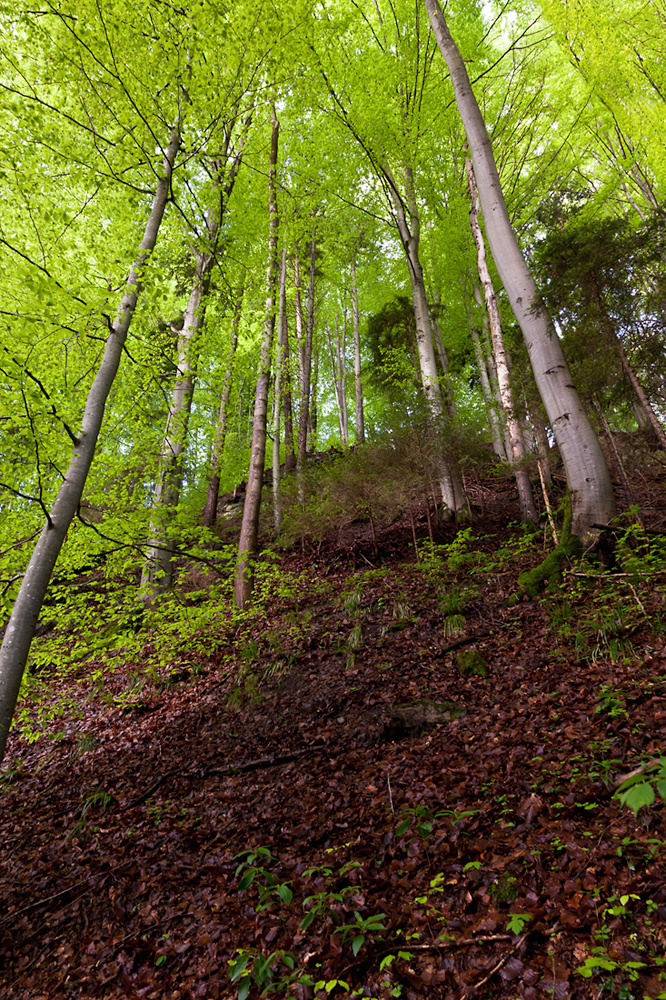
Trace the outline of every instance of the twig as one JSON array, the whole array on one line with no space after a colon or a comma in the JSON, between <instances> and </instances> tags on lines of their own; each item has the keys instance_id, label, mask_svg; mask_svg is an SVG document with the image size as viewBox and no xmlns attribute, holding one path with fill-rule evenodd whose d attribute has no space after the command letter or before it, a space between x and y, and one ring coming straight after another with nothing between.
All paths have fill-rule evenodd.
<instances>
[{"instance_id":1,"label":"twig","mask_svg":"<svg viewBox=\"0 0 666 1000\"><path fill-rule=\"evenodd\" d=\"M482 632L456 640L440 648L437 655L441 655L486 637L491 634L489 629Z\"/></svg>"},{"instance_id":2,"label":"twig","mask_svg":"<svg viewBox=\"0 0 666 1000\"><path fill-rule=\"evenodd\" d=\"M475 984L467 991L463 994L463 998L470 995L475 992L488 982L502 967L524 942L528 936L529 931L520 936L512 948L507 951L489 973L481 980Z\"/></svg>"}]
</instances>

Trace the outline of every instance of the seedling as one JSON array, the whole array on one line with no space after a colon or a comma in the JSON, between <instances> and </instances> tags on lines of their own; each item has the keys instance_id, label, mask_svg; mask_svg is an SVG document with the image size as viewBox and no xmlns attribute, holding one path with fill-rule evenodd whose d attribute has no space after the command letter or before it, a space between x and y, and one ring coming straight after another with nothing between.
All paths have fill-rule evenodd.
<instances>
[{"instance_id":1,"label":"seedling","mask_svg":"<svg viewBox=\"0 0 666 1000\"><path fill-rule=\"evenodd\" d=\"M351 938L351 947L353 955L356 956L365 942L367 937L372 937L385 930L384 921L386 918L386 914L378 914L363 918L358 911L354 911L355 920L340 927L338 932L342 934L343 944Z\"/></svg>"}]
</instances>

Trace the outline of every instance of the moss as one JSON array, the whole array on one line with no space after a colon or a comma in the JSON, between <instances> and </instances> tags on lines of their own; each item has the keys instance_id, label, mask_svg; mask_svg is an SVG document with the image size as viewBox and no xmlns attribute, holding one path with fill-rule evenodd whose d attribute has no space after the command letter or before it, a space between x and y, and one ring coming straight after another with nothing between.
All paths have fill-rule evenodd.
<instances>
[{"instance_id":1,"label":"moss","mask_svg":"<svg viewBox=\"0 0 666 1000\"><path fill-rule=\"evenodd\" d=\"M475 676L486 677L488 672L486 663L482 655L475 649L457 652L455 659L457 668L461 676L468 677Z\"/></svg>"},{"instance_id":2,"label":"moss","mask_svg":"<svg viewBox=\"0 0 666 1000\"><path fill-rule=\"evenodd\" d=\"M565 502L564 522L560 541L556 548L537 566L532 569L521 574L518 578L518 585L525 594L531 599L536 598L542 590L553 582L560 583L562 579L562 574L565 563L580 557L582 553L582 545L580 539L571 532L572 520L572 508L570 495L567 491ZM516 603L519 599L519 595L515 595L511 603Z\"/></svg>"}]
</instances>

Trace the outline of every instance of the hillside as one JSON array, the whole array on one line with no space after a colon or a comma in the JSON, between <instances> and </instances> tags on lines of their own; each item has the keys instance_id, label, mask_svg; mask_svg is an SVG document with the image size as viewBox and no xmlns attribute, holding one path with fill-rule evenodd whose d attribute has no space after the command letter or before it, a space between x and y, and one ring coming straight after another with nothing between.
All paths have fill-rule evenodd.
<instances>
[{"instance_id":1,"label":"hillside","mask_svg":"<svg viewBox=\"0 0 666 1000\"><path fill-rule=\"evenodd\" d=\"M0 870L0 996L5 1000L58 1000L62 998L225 998L249 996L424 998L516 1000L666 997L666 810L660 796L636 815L613 795L624 776L641 766L654 775L666 737L666 525L666 467L652 454L630 467L630 486L640 507L644 531L625 510L598 557L566 570L563 582L534 600L516 599L518 574L540 562L552 544L548 533L524 534L511 480L481 470L470 487L475 516L472 525L438 524L430 547L424 511L415 522L421 549L417 563L409 518L376 525L378 557L367 524L355 523L313 545L295 545L264 562L256 611L240 616L209 588L204 566L180 567L189 582L175 602L136 621L106 619L59 637L47 628L37 641L32 680L11 739L0 791L3 854ZM95 569L71 585L73 614L102 607L108 581Z\"/></svg>"}]
</instances>

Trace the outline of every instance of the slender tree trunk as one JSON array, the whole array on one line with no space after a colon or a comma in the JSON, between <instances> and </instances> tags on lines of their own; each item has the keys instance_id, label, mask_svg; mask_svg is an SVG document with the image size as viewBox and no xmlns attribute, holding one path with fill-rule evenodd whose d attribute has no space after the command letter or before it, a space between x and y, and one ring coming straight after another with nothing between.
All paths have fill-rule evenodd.
<instances>
[{"instance_id":1,"label":"slender tree trunk","mask_svg":"<svg viewBox=\"0 0 666 1000\"><path fill-rule=\"evenodd\" d=\"M319 367L319 353L318 348L313 348L313 371L310 397L310 401L308 423L308 448L311 453L316 452L317 446L318 413L317 404L318 381Z\"/></svg>"},{"instance_id":2,"label":"slender tree trunk","mask_svg":"<svg viewBox=\"0 0 666 1000\"><path fill-rule=\"evenodd\" d=\"M266 312L255 398L250 464L239 544L238 563L235 580L235 601L238 608L243 609L249 605L253 591L253 560L256 554L267 434L268 392L269 388L272 344L275 322L275 312L278 272L278 215L276 181L279 125L274 106L271 110L272 125L268 183L269 197L269 232L266 289Z\"/></svg>"},{"instance_id":3,"label":"slender tree trunk","mask_svg":"<svg viewBox=\"0 0 666 1000\"><path fill-rule=\"evenodd\" d=\"M285 253L284 281L281 282L279 311L281 318L279 325L279 332L281 347L282 395L284 422L285 456L285 474L291 472L296 466L294 447L292 397L291 384L290 358L286 296L286 251Z\"/></svg>"},{"instance_id":4,"label":"slender tree trunk","mask_svg":"<svg viewBox=\"0 0 666 1000\"><path fill-rule=\"evenodd\" d=\"M493 448L496 455L503 461L507 461L507 457L502 436L500 424L494 404L494 399L487 371L485 358L480 338L470 319L470 332L476 360L491 433Z\"/></svg>"},{"instance_id":5,"label":"slender tree trunk","mask_svg":"<svg viewBox=\"0 0 666 1000\"><path fill-rule=\"evenodd\" d=\"M231 195L242 159L244 146L252 119L249 115L244 124L237 150L225 179L231 135L227 132L227 146L223 159L216 160L213 186L218 201L205 215L206 249L194 251L195 276L178 345L177 377L173 390L162 447L153 501L153 509L150 526L150 541L140 583L140 595L143 600L149 600L157 594L171 588L173 581L175 541L170 535L169 526L180 498L183 472L183 456L185 450L198 361L199 341L204 322L211 272L215 262L220 230L226 206Z\"/></svg>"},{"instance_id":6,"label":"slender tree trunk","mask_svg":"<svg viewBox=\"0 0 666 1000\"><path fill-rule=\"evenodd\" d=\"M98 439L107 400L121 361L123 348L142 285L142 276L156 241L170 192L175 158L180 147L180 125L172 131L159 181L137 257L128 275L125 293L105 345L101 362L88 394L79 432L74 442L70 463L44 527L34 549L17 595L0 650L0 764L4 756L7 738L34 632L55 564L72 521L77 512Z\"/></svg>"},{"instance_id":7,"label":"slender tree trunk","mask_svg":"<svg viewBox=\"0 0 666 1000\"><path fill-rule=\"evenodd\" d=\"M356 444L363 443L365 439L363 397L363 392L361 374L361 356L358 299L358 293L356 275L356 265L353 261L351 266L352 282L352 317L354 348L354 374L355 396L355 412Z\"/></svg>"},{"instance_id":8,"label":"slender tree trunk","mask_svg":"<svg viewBox=\"0 0 666 1000\"><path fill-rule=\"evenodd\" d=\"M285 302L284 293L286 278L286 252L283 250L280 274L278 321L278 335L276 345L276 357L273 390L274 394L273 409L272 475L272 484L274 523L275 533L279 534L281 523L281 514L279 501L281 426L282 384L283 369L282 338L281 333L284 316L283 311Z\"/></svg>"},{"instance_id":9,"label":"slender tree trunk","mask_svg":"<svg viewBox=\"0 0 666 1000\"><path fill-rule=\"evenodd\" d=\"M302 469L307 449L307 439L310 414L311 377L315 306L316 236L316 228L313 228L310 249L309 284L308 289L308 307L305 340L303 346L303 354L301 396L297 451L297 467Z\"/></svg>"},{"instance_id":10,"label":"slender tree trunk","mask_svg":"<svg viewBox=\"0 0 666 1000\"><path fill-rule=\"evenodd\" d=\"M336 313L337 352L338 372L340 391L341 412L343 428L343 448L346 449L348 441L348 411L346 389L347 370L346 349L347 313L346 308L342 309L342 322L341 333L338 324Z\"/></svg>"},{"instance_id":11,"label":"slender tree trunk","mask_svg":"<svg viewBox=\"0 0 666 1000\"><path fill-rule=\"evenodd\" d=\"M344 355L344 332L342 338L342 350L338 315L336 312L335 323L336 338L335 345L335 350L332 342L329 325L325 326L330 358L332 377L336 400L341 442L344 451L347 445L347 423L346 400Z\"/></svg>"},{"instance_id":12,"label":"slender tree trunk","mask_svg":"<svg viewBox=\"0 0 666 1000\"><path fill-rule=\"evenodd\" d=\"M419 256L420 222L413 187L412 171L408 165L405 169L405 181L410 219L408 223L398 186L385 165L385 171L389 179L395 219L406 257L410 278L416 326L416 339L423 390L438 445L438 477L444 506L450 517L465 510L464 496L458 470L448 466L439 443L444 417L444 407L438 378L429 308L424 278Z\"/></svg>"},{"instance_id":13,"label":"slender tree trunk","mask_svg":"<svg viewBox=\"0 0 666 1000\"><path fill-rule=\"evenodd\" d=\"M609 473L601 448L575 388L556 332L522 254L510 221L486 127L471 87L464 62L450 33L437 0L424 0L436 41L450 71L457 106L464 126L477 182L487 236L495 263L514 313L523 333L539 390L562 456L572 501L573 518L572 531L581 536L590 534L594 523L606 524L614 516L616 509Z\"/></svg>"},{"instance_id":14,"label":"slender tree trunk","mask_svg":"<svg viewBox=\"0 0 666 1000\"><path fill-rule=\"evenodd\" d=\"M186 444L198 356L200 334L203 326L212 255L197 253L195 281L190 295L178 344L177 376L173 389L162 446L153 502L153 510L150 526L150 544L147 550L140 586L140 597L148 602L157 594L170 589L173 581L173 559L176 541L169 535L168 526L179 500L183 475L182 461Z\"/></svg>"},{"instance_id":15,"label":"slender tree trunk","mask_svg":"<svg viewBox=\"0 0 666 1000\"><path fill-rule=\"evenodd\" d=\"M478 196L472 164L467 157L466 166L468 185L471 203L470 214L470 225L476 249L479 279L482 287L489 319L490 332L502 404L505 414L511 452L511 462L518 491L522 521L536 524L538 519L528 472L524 464L525 454L520 425L516 417L511 388L509 367L496 297L486 258L485 247L478 216Z\"/></svg>"},{"instance_id":16,"label":"slender tree trunk","mask_svg":"<svg viewBox=\"0 0 666 1000\"><path fill-rule=\"evenodd\" d=\"M474 326L474 322L469 310L467 312L472 342L478 367L482 390L486 404L494 452L502 461L507 462L511 450L507 448L508 434L504 418L504 413L499 394L492 350L488 335L489 321L488 314L482 294L477 283L474 281L474 295L477 303L482 310L482 335Z\"/></svg>"},{"instance_id":17,"label":"slender tree trunk","mask_svg":"<svg viewBox=\"0 0 666 1000\"><path fill-rule=\"evenodd\" d=\"M213 527L216 522L220 480L220 467L226 438L228 415L228 408L232 382L235 354L238 341L238 332L242 308L243 294L242 285L235 306L232 326L229 359L221 396L211 459L211 471L203 519L204 526Z\"/></svg>"},{"instance_id":18,"label":"slender tree trunk","mask_svg":"<svg viewBox=\"0 0 666 1000\"><path fill-rule=\"evenodd\" d=\"M588 290L593 301L598 311L602 326L608 340L615 348L619 356L622 368L638 400L647 421L662 449L666 451L666 435L662 426L648 399L644 389L635 372L630 362L606 308L599 290L594 282L590 282Z\"/></svg>"},{"instance_id":19,"label":"slender tree trunk","mask_svg":"<svg viewBox=\"0 0 666 1000\"><path fill-rule=\"evenodd\" d=\"M304 354L305 346L303 334L303 317L301 291L300 264L297 249L294 256L294 288L295 310L295 327L299 366L299 381L302 399L304 380Z\"/></svg>"}]
</instances>

